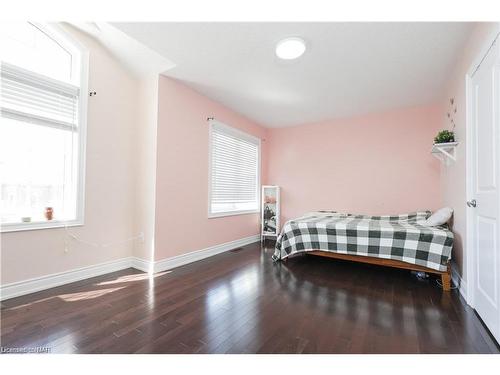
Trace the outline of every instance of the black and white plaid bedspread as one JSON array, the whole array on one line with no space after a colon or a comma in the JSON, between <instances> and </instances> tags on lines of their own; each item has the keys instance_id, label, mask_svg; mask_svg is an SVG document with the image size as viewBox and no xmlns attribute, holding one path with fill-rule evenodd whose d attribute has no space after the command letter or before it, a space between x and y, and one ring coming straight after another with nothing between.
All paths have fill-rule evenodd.
<instances>
[{"instance_id":1,"label":"black and white plaid bedspread","mask_svg":"<svg viewBox=\"0 0 500 375\"><path fill-rule=\"evenodd\" d=\"M450 258L453 244L453 234L446 226L434 227L429 227L417 224L420 220L424 220L430 215L428 211L396 216L374 216L343 214L332 212L314 212L285 223L277 240L273 260L279 260L298 253L317 250L327 251L344 254L375 257L397 260L426 267L440 271L445 271Z\"/></svg>"}]
</instances>

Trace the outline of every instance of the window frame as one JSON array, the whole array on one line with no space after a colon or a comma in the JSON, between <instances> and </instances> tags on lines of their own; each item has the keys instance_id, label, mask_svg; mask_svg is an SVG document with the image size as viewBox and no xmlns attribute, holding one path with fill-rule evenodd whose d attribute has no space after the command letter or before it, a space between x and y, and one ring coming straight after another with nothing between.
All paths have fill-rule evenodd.
<instances>
[{"instance_id":1,"label":"window frame","mask_svg":"<svg viewBox=\"0 0 500 375\"><path fill-rule=\"evenodd\" d=\"M208 204L207 211L209 219L222 217L255 214L260 213L260 200L261 168L261 139L238 129L225 124L215 119L209 119L209 135L208 139L209 143L208 164ZM212 195L212 136L214 125L225 129L229 132L244 139L249 139L256 141L258 149L257 172L256 192L257 206L256 210L245 210L231 211L217 212L215 213L211 211Z\"/></svg>"},{"instance_id":2,"label":"window frame","mask_svg":"<svg viewBox=\"0 0 500 375\"><path fill-rule=\"evenodd\" d=\"M74 219L68 220L37 221L32 222L0 223L0 233L56 228L82 226L85 224L84 216L85 202L86 153L87 125L88 93L89 67L89 52L87 48L72 36L58 24L54 23L43 24L34 22L29 22L35 27L59 44L64 49L70 53L72 57L72 72L71 83L79 86L78 109L78 160L77 173L78 179L76 195L76 215ZM75 67L79 65L75 58L78 54L80 56L79 67L79 73L77 76ZM38 73L29 71L31 75L43 76ZM15 66L18 70L26 70L21 67ZM42 76L48 79L53 78Z\"/></svg>"}]
</instances>

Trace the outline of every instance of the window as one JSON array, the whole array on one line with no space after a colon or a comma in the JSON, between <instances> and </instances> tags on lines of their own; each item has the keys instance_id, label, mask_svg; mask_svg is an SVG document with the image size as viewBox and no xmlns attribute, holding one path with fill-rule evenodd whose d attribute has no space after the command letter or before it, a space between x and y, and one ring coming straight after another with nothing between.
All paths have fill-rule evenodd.
<instances>
[{"instance_id":1,"label":"window","mask_svg":"<svg viewBox=\"0 0 500 375\"><path fill-rule=\"evenodd\" d=\"M2 231L32 229L83 224L83 194L86 103L86 73L88 54L56 27L31 23L3 23L0 27L0 47L2 54L0 73L0 97L1 119L0 130L0 215ZM52 220L48 219L47 208L52 209Z\"/></svg>"},{"instance_id":2,"label":"window","mask_svg":"<svg viewBox=\"0 0 500 375\"><path fill-rule=\"evenodd\" d=\"M209 204L209 217L213 217L258 212L259 204L260 150L260 140L252 136L213 120L210 123L210 145Z\"/></svg>"}]
</instances>

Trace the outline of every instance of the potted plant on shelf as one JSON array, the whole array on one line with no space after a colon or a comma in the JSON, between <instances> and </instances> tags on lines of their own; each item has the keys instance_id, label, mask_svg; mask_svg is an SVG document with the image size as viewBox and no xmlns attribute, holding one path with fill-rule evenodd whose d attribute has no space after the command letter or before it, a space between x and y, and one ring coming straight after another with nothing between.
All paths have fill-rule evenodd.
<instances>
[{"instance_id":1,"label":"potted plant on shelf","mask_svg":"<svg viewBox=\"0 0 500 375\"><path fill-rule=\"evenodd\" d=\"M443 130L439 132L434 139L434 144L439 144L455 142L455 136L453 131L445 130Z\"/></svg>"}]
</instances>

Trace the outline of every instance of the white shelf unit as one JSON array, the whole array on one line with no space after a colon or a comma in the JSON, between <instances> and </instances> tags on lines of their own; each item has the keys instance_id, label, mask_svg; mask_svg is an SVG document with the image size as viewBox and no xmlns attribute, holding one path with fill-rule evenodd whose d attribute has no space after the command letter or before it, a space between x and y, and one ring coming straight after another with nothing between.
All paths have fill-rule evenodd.
<instances>
[{"instance_id":1,"label":"white shelf unit","mask_svg":"<svg viewBox=\"0 0 500 375\"><path fill-rule=\"evenodd\" d=\"M458 145L458 142L451 142L447 143L437 143L433 145L431 153L437 158L443 162L447 165L452 161L456 161L456 149Z\"/></svg>"},{"instance_id":2,"label":"white shelf unit","mask_svg":"<svg viewBox=\"0 0 500 375\"><path fill-rule=\"evenodd\" d=\"M261 239L262 243L267 237L276 238L280 232L280 190L279 186L269 185L262 185L261 204Z\"/></svg>"}]
</instances>

